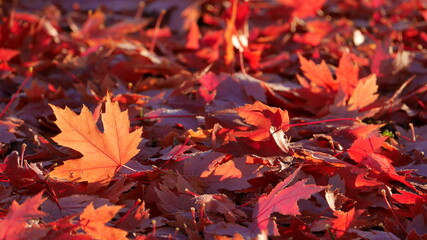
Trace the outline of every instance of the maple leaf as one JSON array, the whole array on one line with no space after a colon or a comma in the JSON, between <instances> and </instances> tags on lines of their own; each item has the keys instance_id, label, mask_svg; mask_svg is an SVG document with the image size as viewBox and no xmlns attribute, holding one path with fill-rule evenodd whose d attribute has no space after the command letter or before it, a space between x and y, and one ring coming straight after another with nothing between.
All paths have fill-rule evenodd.
<instances>
[{"instance_id":1,"label":"maple leaf","mask_svg":"<svg viewBox=\"0 0 427 240\"><path fill-rule=\"evenodd\" d=\"M199 27L195 21L193 21L190 25L189 31L188 32L187 39L186 48L191 49L198 49L200 45L199 44L200 32Z\"/></svg>"},{"instance_id":2,"label":"maple leaf","mask_svg":"<svg viewBox=\"0 0 427 240\"><path fill-rule=\"evenodd\" d=\"M310 60L308 60L301 55L298 55L300 62L301 66L301 70L302 70L306 78L307 78L311 81L310 83L306 82L304 78L297 76L300 83L303 87L308 88L313 88L320 87L324 89L328 92L337 92L338 83L333 77L324 59L319 65Z\"/></svg>"},{"instance_id":3,"label":"maple leaf","mask_svg":"<svg viewBox=\"0 0 427 240\"><path fill-rule=\"evenodd\" d=\"M356 229L357 228L351 228L347 231L353 235L353 240L355 236L356 233L361 239L382 239L395 240L399 240L401 239L391 232L388 232L376 230L365 231ZM419 240L419 236L418 236L414 238ZM408 235L408 239L411 239L410 236L411 235ZM344 238L343 238L341 239L346 239Z\"/></svg>"},{"instance_id":4,"label":"maple leaf","mask_svg":"<svg viewBox=\"0 0 427 240\"><path fill-rule=\"evenodd\" d=\"M384 143L387 137L372 136L365 139L361 138L356 139L352 146L348 149L348 153L353 160L360 164L367 166L372 173L376 174L378 178L389 178L389 180L394 180L399 181L405 184L410 188L415 189L413 185L407 181L405 176L398 175L393 165L391 160L381 154L377 153L379 149Z\"/></svg>"},{"instance_id":5,"label":"maple leaf","mask_svg":"<svg viewBox=\"0 0 427 240\"><path fill-rule=\"evenodd\" d=\"M305 24L306 29L307 28L308 32L301 34L295 34L293 38L296 42L304 44L308 44L314 46L316 46L320 44L322 40L326 38L329 33L331 32L332 28L331 24L327 21L321 20L317 20L315 21L310 21Z\"/></svg>"},{"instance_id":6,"label":"maple leaf","mask_svg":"<svg viewBox=\"0 0 427 240\"><path fill-rule=\"evenodd\" d=\"M40 193L31 198L26 199L24 203L20 205L15 201L14 201L9 209L8 213L4 219L0 220L0 239L25 239L28 220L35 219L47 214L37 209L45 199L42 199L42 191Z\"/></svg>"},{"instance_id":7,"label":"maple leaf","mask_svg":"<svg viewBox=\"0 0 427 240\"><path fill-rule=\"evenodd\" d=\"M86 181L90 183L95 183L108 184L120 168L139 152L138 145L141 139L142 128L129 133L130 122L129 121L127 111L120 111L118 103L112 102L108 94L105 113L102 113L102 120L104 128L104 133L101 133L96 126L96 122L87 107L83 106L81 113L77 115L68 108L62 109L50 104L57 119L55 122L62 132L52 139L59 144L76 150L82 153L83 157L79 159L69 160L65 161L64 165L55 168L50 174L51 177L73 181Z\"/></svg>"},{"instance_id":8,"label":"maple leaf","mask_svg":"<svg viewBox=\"0 0 427 240\"><path fill-rule=\"evenodd\" d=\"M347 230L351 227L352 223L362 212L361 210L355 211L355 207L347 212L339 211L340 210L334 211L334 215L337 216L337 219L333 220L332 225L332 227L336 233L336 237L339 238L344 235Z\"/></svg>"},{"instance_id":9,"label":"maple leaf","mask_svg":"<svg viewBox=\"0 0 427 240\"><path fill-rule=\"evenodd\" d=\"M4 169L3 173L7 176L9 180L11 185L18 188L25 186L33 191L40 191L42 187L37 183L41 181L40 176L37 173L37 169L34 164L30 164L19 156L17 151L13 151L5 158L4 163Z\"/></svg>"},{"instance_id":10,"label":"maple leaf","mask_svg":"<svg viewBox=\"0 0 427 240\"><path fill-rule=\"evenodd\" d=\"M352 159L359 163L361 163L367 155L376 151L380 148L387 138L388 137L383 137L375 136L376 135L365 138L360 137L356 139L348 151L349 154Z\"/></svg>"},{"instance_id":11,"label":"maple leaf","mask_svg":"<svg viewBox=\"0 0 427 240\"><path fill-rule=\"evenodd\" d=\"M350 111L359 110L363 108L376 101L378 97L377 90L378 90L378 86L376 82L376 76L373 74L369 76L360 80L359 81L355 88L353 93L348 101L348 110Z\"/></svg>"},{"instance_id":12,"label":"maple leaf","mask_svg":"<svg viewBox=\"0 0 427 240\"><path fill-rule=\"evenodd\" d=\"M49 215L42 219L43 221L48 222L57 220L62 218L79 214L90 204L94 205L95 207L99 207L108 204L112 204L106 199L91 195L79 195L75 194L73 195L57 199L57 201L55 202L51 200L47 200L41 205L41 209Z\"/></svg>"},{"instance_id":13,"label":"maple leaf","mask_svg":"<svg viewBox=\"0 0 427 240\"><path fill-rule=\"evenodd\" d=\"M93 237L89 235L81 233L76 234L76 231L78 231L80 227L73 219L77 216L74 215L70 215L72 216L64 217L48 225L51 229L46 235L43 239L62 240L93 240Z\"/></svg>"},{"instance_id":14,"label":"maple leaf","mask_svg":"<svg viewBox=\"0 0 427 240\"><path fill-rule=\"evenodd\" d=\"M187 207L184 203L188 203L185 201L183 201L183 198L187 198L189 196L178 196L174 193L167 187L164 185L160 185L158 189L156 188L155 187L155 191L160 201L156 201L157 204L159 208L160 209L166 213L170 213L177 212L181 211Z\"/></svg>"},{"instance_id":15,"label":"maple leaf","mask_svg":"<svg viewBox=\"0 0 427 240\"><path fill-rule=\"evenodd\" d=\"M397 189L397 191L401 194L393 194L392 197L395 200L400 203L407 204L414 204L418 201L423 202L427 202L427 196L425 195L420 195Z\"/></svg>"},{"instance_id":16,"label":"maple leaf","mask_svg":"<svg viewBox=\"0 0 427 240\"><path fill-rule=\"evenodd\" d=\"M229 223L223 222L219 222L214 224L209 225L204 228L204 236L206 239L227 240L241 240L250 239L250 237L248 229L238 224ZM228 237L231 236L233 237Z\"/></svg>"},{"instance_id":17,"label":"maple leaf","mask_svg":"<svg viewBox=\"0 0 427 240\"><path fill-rule=\"evenodd\" d=\"M115 224L115 226L128 231L134 231L138 229L138 228L143 229L144 229L144 227L148 226L150 222L149 219L150 214L149 212L150 210L145 208L145 202L142 202L140 206L132 210L126 218L124 217L118 220Z\"/></svg>"},{"instance_id":18,"label":"maple leaf","mask_svg":"<svg viewBox=\"0 0 427 240\"><path fill-rule=\"evenodd\" d=\"M247 104L244 106L236 109L240 117L242 117L245 121L247 123L256 127L256 129L252 131L242 132L237 132L233 134L237 137L247 137L254 141L268 141L272 135L276 132L281 130L285 133L289 128L289 119L288 112L284 110L266 105L258 101L253 104Z\"/></svg>"},{"instance_id":19,"label":"maple leaf","mask_svg":"<svg viewBox=\"0 0 427 240\"><path fill-rule=\"evenodd\" d=\"M225 41L225 51L224 60L226 65L230 65L233 60L234 62L234 48L232 42L232 37L236 29L235 28L235 24L238 6L238 2L237 0L233 0L232 2L231 9L231 16L226 21L226 28L224 33Z\"/></svg>"},{"instance_id":20,"label":"maple leaf","mask_svg":"<svg viewBox=\"0 0 427 240\"><path fill-rule=\"evenodd\" d=\"M96 239L105 240L113 240L126 239L127 232L123 230L104 225L111 220L122 207L123 206L109 206L105 205L95 209L91 202L83 211L80 216L80 223L84 231L92 236Z\"/></svg>"},{"instance_id":21,"label":"maple leaf","mask_svg":"<svg viewBox=\"0 0 427 240\"><path fill-rule=\"evenodd\" d=\"M303 88L296 91L306 99L308 105L304 107L316 112L323 112L325 105L329 105L328 107L331 114L339 116L343 115L363 118L371 116L377 112L380 108L369 108L369 106L376 102L379 95L377 94L378 88L376 76L374 73L362 79L358 78L359 67L352 62L349 54L344 54L340 59L338 68L336 70L336 81L324 60L319 65L310 60L305 59L302 55L298 55L303 73L305 78L298 75L296 76Z\"/></svg>"},{"instance_id":22,"label":"maple leaf","mask_svg":"<svg viewBox=\"0 0 427 240\"><path fill-rule=\"evenodd\" d=\"M235 203L230 200L226 195L222 194L203 194L194 198L196 205L200 209L205 209L206 213L215 214L221 213L226 218L229 223L235 223L237 218L245 218L247 217L245 213L239 209L236 209Z\"/></svg>"},{"instance_id":23,"label":"maple leaf","mask_svg":"<svg viewBox=\"0 0 427 240\"><path fill-rule=\"evenodd\" d=\"M231 191L240 190L247 188L251 186L247 181L253 178L260 177L264 171L267 171L257 164L246 164L246 157L241 157L239 158L235 158L226 162L222 164L213 166L207 170L200 174L200 178L206 182L209 186L206 192L216 192L220 189L226 189Z\"/></svg>"},{"instance_id":24,"label":"maple leaf","mask_svg":"<svg viewBox=\"0 0 427 240\"><path fill-rule=\"evenodd\" d=\"M0 48L0 70L14 71L14 68L8 65L8 61L13 58L21 52L11 49Z\"/></svg>"},{"instance_id":25,"label":"maple leaf","mask_svg":"<svg viewBox=\"0 0 427 240\"><path fill-rule=\"evenodd\" d=\"M306 186L305 184L308 179L302 180L289 187L286 186L293 180L299 171L298 168L294 173L289 176L283 181L278 184L270 193L259 198L258 202L255 207L253 213L253 222L250 227L251 231L256 234L267 231L269 235L277 235L278 233L276 225L274 221L270 219L270 216L274 211L285 215L296 215L300 213L297 202L302 199L306 199L313 194L319 192L326 187L317 186L312 184Z\"/></svg>"},{"instance_id":26,"label":"maple leaf","mask_svg":"<svg viewBox=\"0 0 427 240\"><path fill-rule=\"evenodd\" d=\"M349 55L350 54L344 53L339 62L339 66L336 71L336 76L339 86L340 90L341 88L347 96L351 96L353 93L354 89L358 83L359 79L358 78L358 74L359 70L358 66L353 64Z\"/></svg>"},{"instance_id":27,"label":"maple leaf","mask_svg":"<svg viewBox=\"0 0 427 240\"><path fill-rule=\"evenodd\" d=\"M302 4L297 0L278 0L279 3L284 5L292 9L292 16L295 17L302 18L306 18L312 16L314 16L318 10L320 10L323 5L326 1L327 0L311 0L307 1Z\"/></svg>"},{"instance_id":28,"label":"maple leaf","mask_svg":"<svg viewBox=\"0 0 427 240\"><path fill-rule=\"evenodd\" d=\"M256 164L247 164L246 161L247 157L234 158L224 163L219 163L224 159L224 155L220 153L211 151L206 151L206 152L193 156L185 160L184 167L184 174L188 176L193 176L198 177L209 186L205 191L208 193L216 193L220 189L224 189L232 191L240 190L251 187L248 180L259 177L267 170L264 166Z\"/></svg>"},{"instance_id":29,"label":"maple leaf","mask_svg":"<svg viewBox=\"0 0 427 240\"><path fill-rule=\"evenodd\" d=\"M378 90L376 75L372 74L368 76L357 81L357 83L355 86L350 82L347 81L339 82L340 84L338 92L335 97L335 103L329 106L329 110L332 114L340 116L340 115L357 117L362 118L370 117L381 109L378 107L369 107L376 102L379 96L377 92Z\"/></svg>"},{"instance_id":30,"label":"maple leaf","mask_svg":"<svg viewBox=\"0 0 427 240\"><path fill-rule=\"evenodd\" d=\"M101 29L103 24L105 20L105 15L102 11L98 10L99 11L96 11L88 17L87 21L85 22L83 26L78 33L74 35L81 36L89 36L92 32L92 34Z\"/></svg>"},{"instance_id":31,"label":"maple leaf","mask_svg":"<svg viewBox=\"0 0 427 240\"><path fill-rule=\"evenodd\" d=\"M390 39L385 38L387 39L374 39L374 40L376 47L375 52L372 57L371 61L371 72L375 74L380 78L378 79L383 79L382 83L384 84L388 84L395 83L396 80L387 78L388 81L384 81L385 77L386 76L395 70L393 66L393 58L389 52L390 43Z\"/></svg>"}]
</instances>

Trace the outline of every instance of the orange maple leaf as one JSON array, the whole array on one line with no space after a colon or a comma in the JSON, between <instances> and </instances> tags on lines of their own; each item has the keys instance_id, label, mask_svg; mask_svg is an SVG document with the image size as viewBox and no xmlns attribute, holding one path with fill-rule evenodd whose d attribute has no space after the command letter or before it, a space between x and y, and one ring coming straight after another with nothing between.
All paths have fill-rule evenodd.
<instances>
[{"instance_id":1,"label":"orange maple leaf","mask_svg":"<svg viewBox=\"0 0 427 240\"><path fill-rule=\"evenodd\" d=\"M377 101L379 96L377 92L378 88L376 75L372 74L366 77L359 79L359 67L353 63L349 54L345 53L340 59L338 68L336 68L336 80L333 76L324 60L319 64L305 58L301 55L298 55L303 73L305 77L298 75L296 76L303 88L299 93L309 100L307 105L311 106L322 107L329 104L329 112L335 115L356 116L362 118L371 116L379 109L372 106Z\"/></svg>"},{"instance_id":2,"label":"orange maple leaf","mask_svg":"<svg viewBox=\"0 0 427 240\"><path fill-rule=\"evenodd\" d=\"M348 101L348 110L352 111L357 110L359 110L371 104L377 100L379 95L377 93L378 88L376 75L375 74L371 74L365 78L361 79L357 84L351 96Z\"/></svg>"},{"instance_id":3,"label":"orange maple leaf","mask_svg":"<svg viewBox=\"0 0 427 240\"><path fill-rule=\"evenodd\" d=\"M103 185L108 184L120 168L139 152L138 145L141 140L142 128L129 133L130 123L128 116L127 110L122 112L117 103L111 101L108 94L105 109L105 113L102 113L102 120L104 128L104 133L100 132L92 115L86 106L83 106L81 113L77 115L68 108L62 109L53 105L50 105L57 119L55 122L62 132L52 139L59 144L76 150L83 154L83 158L65 161L64 165L55 168L50 174L50 176L58 179L64 179L70 181L86 181L90 183L99 183Z\"/></svg>"},{"instance_id":4,"label":"orange maple leaf","mask_svg":"<svg viewBox=\"0 0 427 240\"><path fill-rule=\"evenodd\" d=\"M304 88L310 88L313 90L318 88L322 88L328 92L336 92L338 87L338 83L333 77L324 59L319 65L310 60L308 60L301 55L298 55L300 62L301 66L301 70L302 70L306 78L307 78L311 81L309 82L301 76L297 75L297 79Z\"/></svg>"},{"instance_id":5,"label":"orange maple leaf","mask_svg":"<svg viewBox=\"0 0 427 240\"><path fill-rule=\"evenodd\" d=\"M83 211L80 216L80 224L85 232L90 235L96 239L105 240L117 240L126 239L127 232L121 229L111 227L104 225L111 220L122 207L120 206L111 206L105 205L95 209L92 202Z\"/></svg>"},{"instance_id":6,"label":"orange maple leaf","mask_svg":"<svg viewBox=\"0 0 427 240\"><path fill-rule=\"evenodd\" d=\"M352 96L355 88L359 81L359 67L353 63L349 54L345 53L343 53L343 54L339 61L339 65L337 69L336 70L336 78L338 82L340 90L341 88L343 92L344 92L346 96Z\"/></svg>"},{"instance_id":7,"label":"orange maple leaf","mask_svg":"<svg viewBox=\"0 0 427 240\"><path fill-rule=\"evenodd\" d=\"M0 239L25 239L30 231L26 231L26 229L29 229L27 222L28 220L33 219L39 218L47 214L37 209L44 200L42 197L42 191L40 193L31 198L29 198L23 203L20 205L14 200L9 210L7 215L0 221ZM36 231L33 227L33 238Z\"/></svg>"},{"instance_id":8,"label":"orange maple leaf","mask_svg":"<svg viewBox=\"0 0 427 240\"><path fill-rule=\"evenodd\" d=\"M237 0L233 0L231 7L231 16L226 22L226 28L224 33L225 41L225 53L224 57L225 63L226 65L230 65L234 59L234 48L232 42L232 37L236 29L235 28L235 23L236 19L238 2Z\"/></svg>"}]
</instances>

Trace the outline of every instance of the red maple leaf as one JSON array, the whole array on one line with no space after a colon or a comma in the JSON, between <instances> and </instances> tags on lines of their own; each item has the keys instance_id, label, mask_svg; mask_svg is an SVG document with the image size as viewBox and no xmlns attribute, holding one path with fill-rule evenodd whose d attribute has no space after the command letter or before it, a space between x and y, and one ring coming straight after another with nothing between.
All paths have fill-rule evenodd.
<instances>
[{"instance_id":1,"label":"red maple leaf","mask_svg":"<svg viewBox=\"0 0 427 240\"><path fill-rule=\"evenodd\" d=\"M285 133L289 128L289 119L288 112L284 110L266 105L258 101L253 104L246 104L245 106L235 109L238 113L245 121L247 123L256 127L253 131L242 131L234 133L234 136L239 137L246 137L254 141L268 141L272 135L276 132L281 130Z\"/></svg>"},{"instance_id":2,"label":"red maple leaf","mask_svg":"<svg viewBox=\"0 0 427 240\"><path fill-rule=\"evenodd\" d=\"M320 11L320 9L326 1L327 0L312 0L306 1L302 4L297 0L279 0L278 2L292 9L292 15L293 17L304 18L312 16L314 16L319 9Z\"/></svg>"},{"instance_id":3,"label":"red maple leaf","mask_svg":"<svg viewBox=\"0 0 427 240\"><path fill-rule=\"evenodd\" d=\"M348 151L351 158L358 163L363 165L367 167L375 175L380 179L385 177L386 179L391 180L399 181L414 189L414 186L407 181L405 176L398 175L393 165L392 166L392 161L385 156L378 153L379 148L383 145L387 137L372 136L365 139L359 138L355 141Z\"/></svg>"},{"instance_id":4,"label":"red maple leaf","mask_svg":"<svg viewBox=\"0 0 427 240\"><path fill-rule=\"evenodd\" d=\"M257 234L262 232L266 232L270 235L277 235L278 231L275 222L269 218L274 211L285 215L298 215L300 212L297 202L302 199L306 199L315 193L321 191L324 187L313 185L315 184L305 185L308 179L302 180L287 188L289 184L295 177L299 171L298 168L296 171L281 182L267 195L260 197L254 209L253 216L253 222L250 227L252 233Z\"/></svg>"},{"instance_id":5,"label":"red maple leaf","mask_svg":"<svg viewBox=\"0 0 427 240\"><path fill-rule=\"evenodd\" d=\"M353 208L347 212L339 211L340 210L334 211L334 215L337 216L337 219L333 220L332 224L332 228L335 232L336 237L339 238L344 235L346 231L350 228L353 222L362 212L361 210L357 210L357 211Z\"/></svg>"},{"instance_id":6,"label":"red maple leaf","mask_svg":"<svg viewBox=\"0 0 427 240\"><path fill-rule=\"evenodd\" d=\"M14 68L8 65L8 61L18 55L21 52L12 49L0 48L0 70L14 71Z\"/></svg>"}]
</instances>

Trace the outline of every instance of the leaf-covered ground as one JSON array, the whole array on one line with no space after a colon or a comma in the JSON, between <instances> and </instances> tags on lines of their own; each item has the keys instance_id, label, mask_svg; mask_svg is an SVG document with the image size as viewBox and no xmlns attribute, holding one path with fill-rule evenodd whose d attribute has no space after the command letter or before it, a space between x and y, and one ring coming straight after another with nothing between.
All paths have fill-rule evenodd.
<instances>
[{"instance_id":1,"label":"leaf-covered ground","mask_svg":"<svg viewBox=\"0 0 427 240\"><path fill-rule=\"evenodd\" d=\"M253 0L159 0L141 1L24 0L18 1L1 1L0 48L0 239L297 239L427 239L427 2L423 0Z\"/></svg>"}]
</instances>

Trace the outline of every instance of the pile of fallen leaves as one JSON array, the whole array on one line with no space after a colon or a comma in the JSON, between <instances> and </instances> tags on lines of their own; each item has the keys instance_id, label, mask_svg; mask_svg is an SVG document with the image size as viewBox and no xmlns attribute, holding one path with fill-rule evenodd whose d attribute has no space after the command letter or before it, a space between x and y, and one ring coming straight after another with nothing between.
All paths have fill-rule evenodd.
<instances>
[{"instance_id":1,"label":"pile of fallen leaves","mask_svg":"<svg viewBox=\"0 0 427 240\"><path fill-rule=\"evenodd\" d=\"M308 1L288 0L245 1L241 0L185 0L115 1L50 0L0 1L0 239L267 239L427 239L427 3L423 0L312 0Z\"/></svg>"}]
</instances>

